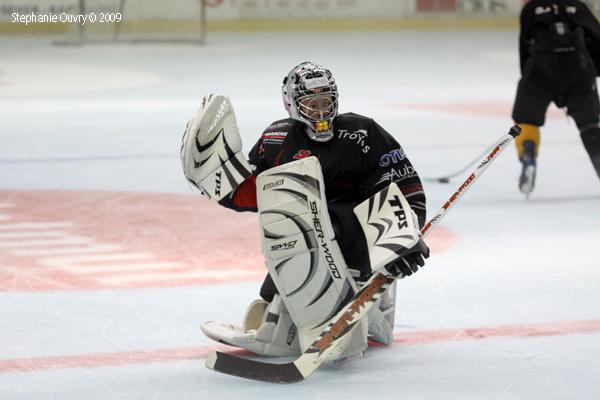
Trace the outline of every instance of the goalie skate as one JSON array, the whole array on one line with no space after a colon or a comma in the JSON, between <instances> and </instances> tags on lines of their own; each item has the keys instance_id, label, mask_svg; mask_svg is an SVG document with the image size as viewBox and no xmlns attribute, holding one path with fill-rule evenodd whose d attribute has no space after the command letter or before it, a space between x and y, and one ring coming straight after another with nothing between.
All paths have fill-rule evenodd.
<instances>
[{"instance_id":1,"label":"goalie skate","mask_svg":"<svg viewBox=\"0 0 600 400\"><path fill-rule=\"evenodd\" d=\"M296 334L296 328L280 298L276 295L270 304L261 299L256 300L249 305L242 324L237 324L219 321L208 321L203 323L201 327L204 334L211 339L223 344L246 349L256 354L268 356L284 356L297 355L301 353Z\"/></svg>"}]
</instances>

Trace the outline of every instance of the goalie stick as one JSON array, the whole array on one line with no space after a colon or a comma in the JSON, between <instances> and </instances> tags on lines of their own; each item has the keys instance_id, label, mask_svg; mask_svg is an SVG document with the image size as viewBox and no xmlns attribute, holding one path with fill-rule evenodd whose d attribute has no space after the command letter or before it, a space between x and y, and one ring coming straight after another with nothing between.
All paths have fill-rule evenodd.
<instances>
[{"instance_id":1,"label":"goalie stick","mask_svg":"<svg viewBox=\"0 0 600 400\"><path fill-rule=\"evenodd\" d=\"M343 338L347 336L392 283L396 279L404 276L388 276L376 271L371 277L346 305L333 317L322 332L306 351L295 360L287 363L273 363L243 358L234 355L221 352L213 352L207 357L206 366L210 369L227 374L261 381L277 383L290 383L302 381L314 372L341 343ZM421 238L425 238L455 203L489 166L514 138L520 134L520 128L515 125L505 134L497 142L486 158L482 160L456 191L420 231Z\"/></svg>"}]
</instances>

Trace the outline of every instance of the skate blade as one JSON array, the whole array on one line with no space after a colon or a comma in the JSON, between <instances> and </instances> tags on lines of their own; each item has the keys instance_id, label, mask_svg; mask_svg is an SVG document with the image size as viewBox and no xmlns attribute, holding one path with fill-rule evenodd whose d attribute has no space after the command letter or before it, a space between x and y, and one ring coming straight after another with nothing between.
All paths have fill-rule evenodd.
<instances>
[{"instance_id":1,"label":"skate blade","mask_svg":"<svg viewBox=\"0 0 600 400\"><path fill-rule=\"evenodd\" d=\"M519 190L525 195L527 200L529 200L530 194L533 192L535 179L535 166L530 166L525 169L522 175L519 184Z\"/></svg>"}]
</instances>

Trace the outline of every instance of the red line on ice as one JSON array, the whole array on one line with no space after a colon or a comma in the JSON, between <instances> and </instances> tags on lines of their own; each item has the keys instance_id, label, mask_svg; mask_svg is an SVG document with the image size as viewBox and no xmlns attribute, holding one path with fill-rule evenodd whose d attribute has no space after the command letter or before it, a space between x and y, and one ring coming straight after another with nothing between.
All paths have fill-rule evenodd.
<instances>
[{"instance_id":1,"label":"red line on ice","mask_svg":"<svg viewBox=\"0 0 600 400\"><path fill-rule=\"evenodd\" d=\"M0 374L5 373L34 372L55 369L107 367L137 364L162 363L183 360L203 359L212 351L216 350L248 354L246 351L225 346L218 346L207 345L203 346L124 352L32 358L5 360L0 360ZM466 341L486 340L497 338L523 338L600 332L600 320L585 320L583 321L564 321L548 323L511 325L483 328L466 328L405 332L399 332L395 334L394 345L410 345L429 344L439 342Z\"/></svg>"}]
</instances>

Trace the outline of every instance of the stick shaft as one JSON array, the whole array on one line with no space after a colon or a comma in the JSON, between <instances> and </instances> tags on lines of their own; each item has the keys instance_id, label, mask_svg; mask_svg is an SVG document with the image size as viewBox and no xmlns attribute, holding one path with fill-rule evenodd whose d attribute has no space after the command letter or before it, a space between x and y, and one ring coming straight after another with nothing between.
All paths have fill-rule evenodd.
<instances>
[{"instance_id":1,"label":"stick shaft","mask_svg":"<svg viewBox=\"0 0 600 400\"><path fill-rule=\"evenodd\" d=\"M513 126L508 133L505 134L497 141L495 145L483 160L478 165L455 192L421 230L421 237L426 237L434 226L438 224L440 221L454 205L464 194L480 176L498 156L520 132L520 128L517 126Z\"/></svg>"}]
</instances>

